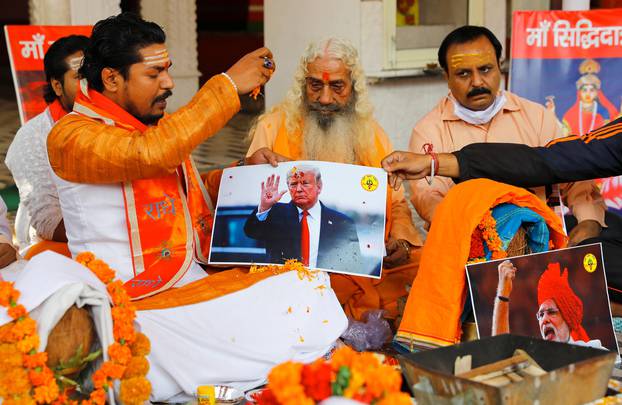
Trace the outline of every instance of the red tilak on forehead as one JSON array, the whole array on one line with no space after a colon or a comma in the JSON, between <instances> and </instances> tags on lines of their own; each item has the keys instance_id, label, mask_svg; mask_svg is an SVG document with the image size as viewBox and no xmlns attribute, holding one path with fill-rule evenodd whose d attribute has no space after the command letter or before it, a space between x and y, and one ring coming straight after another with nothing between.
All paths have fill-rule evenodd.
<instances>
[{"instance_id":1,"label":"red tilak on forehead","mask_svg":"<svg viewBox=\"0 0 622 405\"><path fill-rule=\"evenodd\" d=\"M325 82L329 82L329 73L325 71L323 72L322 73L322 80Z\"/></svg>"}]
</instances>

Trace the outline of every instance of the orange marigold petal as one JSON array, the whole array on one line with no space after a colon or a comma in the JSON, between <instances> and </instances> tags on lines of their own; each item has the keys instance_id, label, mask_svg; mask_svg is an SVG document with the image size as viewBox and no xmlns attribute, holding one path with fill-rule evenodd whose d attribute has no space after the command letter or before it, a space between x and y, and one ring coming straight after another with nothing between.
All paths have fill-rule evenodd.
<instances>
[{"instance_id":1,"label":"orange marigold petal","mask_svg":"<svg viewBox=\"0 0 622 405\"><path fill-rule=\"evenodd\" d=\"M151 385L146 377L135 377L122 380L120 390L120 400L125 405L141 405L148 400L151 392Z\"/></svg>"}]
</instances>

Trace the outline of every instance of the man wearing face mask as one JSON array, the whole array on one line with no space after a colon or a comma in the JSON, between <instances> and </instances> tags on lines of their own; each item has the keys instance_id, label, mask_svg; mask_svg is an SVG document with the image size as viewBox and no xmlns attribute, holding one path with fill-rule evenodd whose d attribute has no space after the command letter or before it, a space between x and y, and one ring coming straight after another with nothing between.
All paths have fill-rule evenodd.
<instances>
[{"instance_id":1,"label":"man wearing face mask","mask_svg":"<svg viewBox=\"0 0 622 405\"><path fill-rule=\"evenodd\" d=\"M431 149L434 153L452 152L472 143L491 142L518 143L534 146L542 146L554 139L562 137L562 131L553 114L542 106L500 88L501 74L499 63L502 47L492 32L485 27L463 26L453 31L443 40L438 52L439 63L444 70L450 93L414 127L410 142L410 150L417 153L426 153ZM605 225L605 206L598 190L592 181L565 184L561 186L562 195L576 218L576 227L574 218L568 218L570 245L575 245L586 239L598 236ZM421 217L429 224L432 220L435 209L454 184L451 178L436 176L430 185L423 179L412 181L412 203Z\"/></svg>"}]
</instances>

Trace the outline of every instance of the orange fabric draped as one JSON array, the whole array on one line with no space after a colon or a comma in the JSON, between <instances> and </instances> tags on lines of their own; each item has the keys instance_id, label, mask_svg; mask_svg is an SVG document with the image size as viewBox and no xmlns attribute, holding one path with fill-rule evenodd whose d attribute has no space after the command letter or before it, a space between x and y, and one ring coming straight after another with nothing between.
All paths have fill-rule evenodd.
<instances>
[{"instance_id":1,"label":"orange fabric draped","mask_svg":"<svg viewBox=\"0 0 622 405\"><path fill-rule=\"evenodd\" d=\"M453 344L460 340L461 330L459 321L466 295L466 284L465 265L468 259L472 232L489 209L501 203L510 203L529 208L544 218L550 230L550 238L555 249L566 247L567 241L560 218L543 202L527 190L485 179L479 179L462 183L452 188L439 205L434 215L431 228L422 251L419 271L410 291L403 318L399 327L397 339L404 342L416 341L439 346Z\"/></svg>"},{"instance_id":2,"label":"orange fabric draped","mask_svg":"<svg viewBox=\"0 0 622 405\"><path fill-rule=\"evenodd\" d=\"M269 277L289 271L282 268L256 273L249 273L247 269L239 269L239 268L216 273L191 283L178 288L173 288L149 297L134 301L132 302L138 310L148 310L161 309L193 304L210 300L247 288Z\"/></svg>"},{"instance_id":3,"label":"orange fabric draped","mask_svg":"<svg viewBox=\"0 0 622 405\"><path fill-rule=\"evenodd\" d=\"M331 287L335 292L347 315L359 319L367 310L382 309L386 310L385 317L393 320L398 316L397 302L398 298L408 295L405 286L411 284L416 275L419 264L420 250L416 248L411 250L410 261L406 264L390 269L383 268L381 280L364 277L339 274L331 274ZM294 160L302 159L302 135L300 131L294 134L288 132L283 118L279 125L272 149L275 152ZM356 164L373 167L381 167L380 162L391 151L385 148L382 141L384 134L378 125L374 135L374 148L369 150L368 155ZM411 227L409 211L405 218L395 218L392 212L392 191L389 187L387 195L385 237L386 241L392 229L400 227L405 230L403 234L409 234L406 228ZM414 234L410 241L419 240L419 234ZM401 223L406 221L410 223Z\"/></svg>"},{"instance_id":4,"label":"orange fabric draped","mask_svg":"<svg viewBox=\"0 0 622 405\"><path fill-rule=\"evenodd\" d=\"M29 260L36 255L45 251L52 251L60 254L70 258L72 257L66 242L58 242L46 240L39 242L29 248L25 254L23 259Z\"/></svg>"}]
</instances>

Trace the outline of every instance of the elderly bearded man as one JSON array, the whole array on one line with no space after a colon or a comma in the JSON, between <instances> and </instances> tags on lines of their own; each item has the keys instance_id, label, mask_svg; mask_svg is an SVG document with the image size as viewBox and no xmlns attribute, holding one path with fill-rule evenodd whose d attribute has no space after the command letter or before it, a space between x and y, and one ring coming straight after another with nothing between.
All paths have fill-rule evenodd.
<instances>
[{"instance_id":1,"label":"elderly bearded man","mask_svg":"<svg viewBox=\"0 0 622 405\"><path fill-rule=\"evenodd\" d=\"M257 125L251 131L252 142L247 155L252 154L264 147L290 159L299 160L317 160L380 167L380 160L393 149L387 136L373 117L365 80L356 49L346 41L333 38L310 44L302 57L295 75L295 82L284 101L259 119ZM331 275L331 284L348 315L358 318L367 310L382 308L387 311L386 316L392 319L398 315L397 299L407 294L404 286L411 284L416 274L422 241L411 220L411 213L402 191L389 193L387 206L386 249L382 279L376 281L361 277L341 275Z\"/></svg>"},{"instance_id":2,"label":"elderly bearded man","mask_svg":"<svg viewBox=\"0 0 622 405\"><path fill-rule=\"evenodd\" d=\"M502 48L494 34L485 27L463 26L450 33L443 41L438 52L439 64L443 67L450 91L444 99L414 127L410 142L410 151L421 152L430 145L435 153L452 152L472 143L483 142L497 142L520 143L532 146L543 146L553 139L562 137L562 131L553 114L542 106L507 91L500 90L501 73L499 64ZM570 245L575 245L586 239L598 236L605 225L605 205L595 184L589 181L561 185L562 194L575 217L569 219ZM436 176L430 186L425 179L411 182L413 192L411 196L412 203L419 214L428 223L432 222L436 207L454 184L451 178ZM619 218L608 214L606 218L619 223Z\"/></svg>"},{"instance_id":3,"label":"elderly bearded man","mask_svg":"<svg viewBox=\"0 0 622 405\"><path fill-rule=\"evenodd\" d=\"M568 343L604 349L599 339L590 340L582 324L584 310L582 301L571 288L568 279L568 270L561 271L559 263L551 263L540 277L537 289L537 301L539 306L536 316L542 338L546 340ZM497 293L494 304L493 314L492 335L510 333L509 320L509 311L513 282L516 276L517 270L510 260L505 260L498 266L499 278Z\"/></svg>"},{"instance_id":4,"label":"elderly bearded man","mask_svg":"<svg viewBox=\"0 0 622 405\"><path fill-rule=\"evenodd\" d=\"M166 101L174 86L169 70L172 62L165 47L165 34L159 26L131 14L121 14L96 23L80 72L82 78L73 113L60 120L48 137L48 152L59 194L70 249L73 255L86 251L92 252L111 266L138 307L136 323L151 340L150 368L147 377L152 385L151 402L185 402L192 399L198 385L228 385L243 391L262 384L272 366L287 360L311 362L328 352L347 325L347 320L323 272L311 282L299 280L297 272L282 272L259 279L241 269L225 271L208 276L199 264L206 257L213 215L208 195L189 156L193 148L220 129L240 108L239 96L265 83L270 76L271 52L265 47L246 55L226 72L209 79L188 104L170 115L163 117ZM47 297L57 292L52 285L75 275L64 273L60 266L36 267L43 255L22 273L24 278L40 272L42 276L22 290L22 297ZM286 313L287 304L294 308L313 308L312 312ZM105 333L105 323L98 331Z\"/></svg>"}]
</instances>

